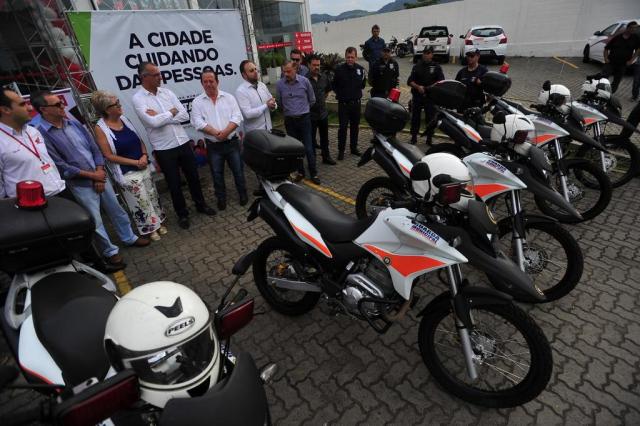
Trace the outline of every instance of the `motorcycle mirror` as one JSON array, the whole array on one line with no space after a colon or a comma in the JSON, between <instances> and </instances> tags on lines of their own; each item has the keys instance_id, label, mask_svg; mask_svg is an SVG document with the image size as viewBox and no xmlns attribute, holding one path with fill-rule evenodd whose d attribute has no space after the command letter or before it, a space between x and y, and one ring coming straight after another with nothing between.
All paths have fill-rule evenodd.
<instances>
[{"instance_id":1,"label":"motorcycle mirror","mask_svg":"<svg viewBox=\"0 0 640 426\"><path fill-rule=\"evenodd\" d=\"M265 366L260 369L260 377L263 384L266 384L270 382L278 371L277 365L274 363L272 363Z\"/></svg>"},{"instance_id":2,"label":"motorcycle mirror","mask_svg":"<svg viewBox=\"0 0 640 426\"><path fill-rule=\"evenodd\" d=\"M460 39L464 39L464 35L460 35L459 37Z\"/></svg>"},{"instance_id":3,"label":"motorcycle mirror","mask_svg":"<svg viewBox=\"0 0 640 426\"><path fill-rule=\"evenodd\" d=\"M506 113L503 111L497 111L493 116L492 122L495 124L505 124L506 122Z\"/></svg>"},{"instance_id":4,"label":"motorcycle mirror","mask_svg":"<svg viewBox=\"0 0 640 426\"><path fill-rule=\"evenodd\" d=\"M431 176L428 164L423 162L419 162L413 166L410 172L410 179L413 181L419 181L428 180Z\"/></svg>"},{"instance_id":5,"label":"motorcycle mirror","mask_svg":"<svg viewBox=\"0 0 640 426\"><path fill-rule=\"evenodd\" d=\"M550 91L551 87L551 82L548 80L547 80L543 83L542 88L542 89L546 91Z\"/></svg>"},{"instance_id":6,"label":"motorcycle mirror","mask_svg":"<svg viewBox=\"0 0 640 426\"><path fill-rule=\"evenodd\" d=\"M252 252L247 253L240 258L234 265L232 269L232 274L238 276L244 275L248 269L252 264L255 253L255 251L250 251Z\"/></svg>"}]
</instances>

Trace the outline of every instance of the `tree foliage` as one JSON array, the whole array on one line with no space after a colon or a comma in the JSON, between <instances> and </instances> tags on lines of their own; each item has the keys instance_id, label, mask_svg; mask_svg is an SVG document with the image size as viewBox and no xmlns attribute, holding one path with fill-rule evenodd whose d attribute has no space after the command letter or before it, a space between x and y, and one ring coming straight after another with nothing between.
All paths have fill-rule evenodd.
<instances>
[{"instance_id":1,"label":"tree foliage","mask_svg":"<svg viewBox=\"0 0 640 426\"><path fill-rule=\"evenodd\" d=\"M404 6L405 9L409 9L428 6L434 5L438 4L439 0L417 0L417 2L415 3L405 3Z\"/></svg>"}]
</instances>

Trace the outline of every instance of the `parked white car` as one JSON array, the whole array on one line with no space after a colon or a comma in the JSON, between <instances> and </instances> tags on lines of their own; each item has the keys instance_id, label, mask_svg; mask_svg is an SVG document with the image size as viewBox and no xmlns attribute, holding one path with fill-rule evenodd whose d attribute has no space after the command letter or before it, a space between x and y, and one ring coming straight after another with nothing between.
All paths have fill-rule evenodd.
<instances>
[{"instance_id":1,"label":"parked white car","mask_svg":"<svg viewBox=\"0 0 640 426\"><path fill-rule=\"evenodd\" d=\"M604 48L609 41L616 35L619 34L625 30L628 23L633 20L622 20L612 24L601 30L595 32L593 36L589 37L583 51L583 62L587 63L593 60L604 63ZM636 22L640 23L640 19L635 19Z\"/></svg>"},{"instance_id":2,"label":"parked white car","mask_svg":"<svg viewBox=\"0 0 640 426\"><path fill-rule=\"evenodd\" d=\"M433 48L434 53L434 57L439 57L445 62L449 63L451 41L453 36L446 26L428 26L422 28L418 34L414 42L414 55L413 62L416 63L420 58L425 48L429 47Z\"/></svg>"},{"instance_id":3,"label":"parked white car","mask_svg":"<svg viewBox=\"0 0 640 426\"><path fill-rule=\"evenodd\" d=\"M465 35L459 35L463 42L460 49L460 63L466 64L465 54L469 51L478 49L480 51L481 59L486 58L497 59L500 64L504 62L507 52L507 36L501 26L497 25L484 25L480 26L475 26L470 28Z\"/></svg>"}]
</instances>

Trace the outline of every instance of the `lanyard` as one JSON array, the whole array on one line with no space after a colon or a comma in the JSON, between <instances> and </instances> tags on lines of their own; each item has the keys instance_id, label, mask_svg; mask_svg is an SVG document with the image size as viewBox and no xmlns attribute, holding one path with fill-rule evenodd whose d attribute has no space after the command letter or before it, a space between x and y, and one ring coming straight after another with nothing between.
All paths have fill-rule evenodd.
<instances>
[{"instance_id":1,"label":"lanyard","mask_svg":"<svg viewBox=\"0 0 640 426\"><path fill-rule=\"evenodd\" d=\"M24 130L24 133L26 133L33 148L34 149L32 149L17 138L5 130L1 128L0 129L0 130L30 152L35 156L44 164L43 160L42 160L40 155L35 144L32 139L27 130Z\"/></svg>"}]
</instances>

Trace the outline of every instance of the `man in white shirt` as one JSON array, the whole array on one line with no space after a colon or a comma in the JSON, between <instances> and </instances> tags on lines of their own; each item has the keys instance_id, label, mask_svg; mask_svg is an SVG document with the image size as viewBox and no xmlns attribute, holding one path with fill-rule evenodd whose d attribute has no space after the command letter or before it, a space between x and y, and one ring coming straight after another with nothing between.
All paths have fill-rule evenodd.
<instances>
[{"instance_id":1,"label":"man in white shirt","mask_svg":"<svg viewBox=\"0 0 640 426\"><path fill-rule=\"evenodd\" d=\"M37 129L27 125L32 107L14 91L3 87L0 94L0 198L16 197L16 183L25 180L33 180L41 182L47 197L60 194L65 188L65 184L46 148L43 137Z\"/></svg>"},{"instance_id":2,"label":"man in white shirt","mask_svg":"<svg viewBox=\"0 0 640 426\"><path fill-rule=\"evenodd\" d=\"M272 126L270 111L274 111L277 107L276 101L269 91L265 84L259 81L258 75L258 71L255 64L248 60L243 60L240 65L240 70L242 77L245 81L237 88L235 95L244 119L244 129L245 133L257 129L262 129L271 130Z\"/></svg>"},{"instance_id":3,"label":"man in white shirt","mask_svg":"<svg viewBox=\"0 0 640 426\"><path fill-rule=\"evenodd\" d=\"M215 215L215 210L208 206L205 202L199 178L195 156L188 142L189 138L180 123L190 120L188 113L175 94L168 89L161 88L162 78L158 68L155 64L148 62L141 62L138 67L138 71L143 87L134 95L132 100L138 116L145 127L157 161L163 173L170 191L174 209L179 219L179 225L185 229L190 228L189 214L180 184L180 168L186 178L192 198L198 212L211 216Z\"/></svg>"},{"instance_id":4,"label":"man in white shirt","mask_svg":"<svg viewBox=\"0 0 640 426\"><path fill-rule=\"evenodd\" d=\"M242 122L242 115L237 102L231 94L218 89L218 77L212 69L206 69L201 75L201 83L205 91L193 100L191 114L191 123L195 129L203 133L207 149L207 154L213 179L218 209L223 211L226 207L226 191L224 177L224 165L226 159L233 174L237 191L239 195L239 202L241 206L247 205L248 200L242 160L240 153L240 141L236 133L237 128Z\"/></svg>"}]
</instances>

